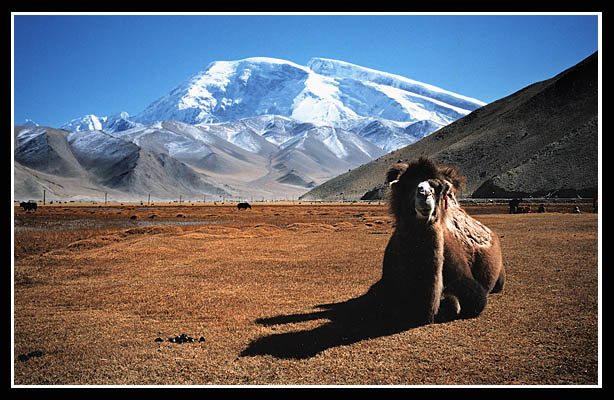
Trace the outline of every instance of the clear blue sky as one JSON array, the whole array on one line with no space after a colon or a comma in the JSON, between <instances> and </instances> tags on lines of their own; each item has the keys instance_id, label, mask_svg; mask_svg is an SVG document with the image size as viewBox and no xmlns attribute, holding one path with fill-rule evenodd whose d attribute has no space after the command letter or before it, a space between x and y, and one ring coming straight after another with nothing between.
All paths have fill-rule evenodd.
<instances>
[{"instance_id":1,"label":"clear blue sky","mask_svg":"<svg viewBox=\"0 0 614 400\"><path fill-rule=\"evenodd\" d=\"M492 102L538 81L547 79L574 65L598 50L598 15L169 15L14 15L13 35L14 55L14 116L16 125L29 118L42 125L57 127L71 119L88 114L103 116L121 111L136 114L213 61L239 59L258 56L280 58L304 65L313 57L332 58L407 77L486 102Z\"/></svg>"}]
</instances>

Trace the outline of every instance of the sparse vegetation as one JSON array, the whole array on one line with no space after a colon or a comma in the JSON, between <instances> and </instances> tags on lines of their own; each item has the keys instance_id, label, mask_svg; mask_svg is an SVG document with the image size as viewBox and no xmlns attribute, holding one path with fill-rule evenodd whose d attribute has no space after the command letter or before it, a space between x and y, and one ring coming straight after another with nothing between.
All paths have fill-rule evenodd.
<instances>
[{"instance_id":1,"label":"sparse vegetation","mask_svg":"<svg viewBox=\"0 0 614 400\"><path fill-rule=\"evenodd\" d=\"M383 252L393 227L386 205L358 204L253 204L253 209L239 212L235 205L157 205L153 210L126 204L100 208L77 204L42 206L33 214L14 206L14 385L341 385L394 385L453 384L474 385L553 384L596 385L598 381L598 295L597 218L589 204L552 204L544 214L508 214L508 204L482 204L467 207L468 211L500 235L508 278L504 292L490 296L485 310L478 318L391 331L374 326L333 323L320 305L343 302L360 296L380 277ZM204 340L173 343L167 340L180 334ZM578 205L583 213L570 213Z\"/></svg>"}]
</instances>

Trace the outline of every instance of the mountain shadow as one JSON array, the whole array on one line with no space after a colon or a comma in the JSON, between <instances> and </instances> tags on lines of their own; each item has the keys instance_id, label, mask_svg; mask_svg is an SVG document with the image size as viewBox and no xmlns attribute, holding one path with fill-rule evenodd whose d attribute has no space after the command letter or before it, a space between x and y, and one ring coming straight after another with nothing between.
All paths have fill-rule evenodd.
<instances>
[{"instance_id":1,"label":"mountain shadow","mask_svg":"<svg viewBox=\"0 0 614 400\"><path fill-rule=\"evenodd\" d=\"M366 293L358 297L343 302L317 305L313 312L277 316L257 319L256 323L266 326L278 325L324 319L329 321L313 329L294 332L275 334L259 338L251 342L246 349L241 352L239 356L247 356L270 355L283 359L304 359L312 357L329 348L355 343L363 340L396 334L423 325L416 318L408 317L406 313L401 317L401 310L396 310L384 307L381 296L376 289L377 283Z\"/></svg>"}]
</instances>

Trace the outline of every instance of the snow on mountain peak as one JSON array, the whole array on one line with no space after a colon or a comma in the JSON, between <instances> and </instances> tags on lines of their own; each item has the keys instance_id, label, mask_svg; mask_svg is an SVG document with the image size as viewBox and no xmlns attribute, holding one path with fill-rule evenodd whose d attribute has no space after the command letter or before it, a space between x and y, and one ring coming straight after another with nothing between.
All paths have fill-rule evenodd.
<instances>
[{"instance_id":1,"label":"snow on mountain peak","mask_svg":"<svg viewBox=\"0 0 614 400\"><path fill-rule=\"evenodd\" d=\"M307 65L312 71L322 75L339 78L347 78L378 83L404 90L437 100L443 101L460 108L471 111L486 104L482 101L448 91L429 84L424 83L402 76L376 70L360 66L343 61L323 58L312 58Z\"/></svg>"},{"instance_id":2,"label":"snow on mountain peak","mask_svg":"<svg viewBox=\"0 0 614 400\"><path fill-rule=\"evenodd\" d=\"M24 126L38 126L40 125L31 119L27 118L26 118L22 124Z\"/></svg>"},{"instance_id":3,"label":"snow on mountain peak","mask_svg":"<svg viewBox=\"0 0 614 400\"><path fill-rule=\"evenodd\" d=\"M214 61L150 105L136 116L120 113L106 117L87 116L67 122L62 128L73 131L86 130L100 130L111 133L142 126L149 126L160 121L178 121L188 124L197 125L221 123L268 115L280 118L290 118L298 123L309 123L317 127L339 128L358 133L373 121L389 121L379 126L377 134L373 131L374 124L364 131L373 144L388 151L404 146L484 105L479 101L400 76L333 59L313 58L304 66L286 60L266 57L251 57L233 61ZM252 137L235 134L226 138L246 148L258 149L258 144L251 142ZM286 141L283 131L259 134L275 146ZM419 122L428 122L406 131L406 127ZM335 142L331 136L326 143L333 149Z\"/></svg>"},{"instance_id":4,"label":"snow on mountain peak","mask_svg":"<svg viewBox=\"0 0 614 400\"><path fill-rule=\"evenodd\" d=\"M72 131L93 130L102 130L102 124L100 120L95 114L89 114L79 118L74 119L62 125L60 129L64 129Z\"/></svg>"},{"instance_id":5,"label":"snow on mountain peak","mask_svg":"<svg viewBox=\"0 0 614 400\"><path fill-rule=\"evenodd\" d=\"M120 112L118 113L103 117L99 117L93 114L88 114L83 117L74 119L62 125L60 129L76 132L83 131L88 131L99 130L109 133L132 128L140 125L130 120L130 115L126 112Z\"/></svg>"},{"instance_id":6,"label":"snow on mountain peak","mask_svg":"<svg viewBox=\"0 0 614 400\"><path fill-rule=\"evenodd\" d=\"M479 101L397 75L379 71L342 61L324 58L313 58L304 66L286 60L267 57L251 57L233 61L215 61L148 106L145 110L133 117L121 112L113 118L90 115L70 121L61 127L68 130L93 130L116 131L130 128L139 124L148 124L164 120L176 120L191 124L223 122L261 115L279 115L296 119L302 122L317 122L339 127L348 121L363 118L377 118L406 123L429 120L441 125L448 124L485 104Z\"/></svg>"},{"instance_id":7,"label":"snow on mountain peak","mask_svg":"<svg viewBox=\"0 0 614 400\"><path fill-rule=\"evenodd\" d=\"M365 117L374 117L406 122L414 122L427 119L440 124L450 123L484 104L472 99L400 76L378 71L341 61L313 57L305 67L282 59L263 57L252 57L234 61L215 61L163 97L156 101L135 117L136 121L147 124L160 120L174 119L189 123L223 122L260 115L275 114L293 118L305 122L324 122L336 126L339 122Z\"/></svg>"}]
</instances>

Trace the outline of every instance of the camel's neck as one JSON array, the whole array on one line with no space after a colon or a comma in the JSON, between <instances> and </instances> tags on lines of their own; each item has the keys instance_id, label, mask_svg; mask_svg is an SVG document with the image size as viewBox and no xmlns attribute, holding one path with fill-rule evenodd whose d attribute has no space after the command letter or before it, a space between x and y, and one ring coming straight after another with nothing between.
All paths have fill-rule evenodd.
<instances>
[{"instance_id":1,"label":"camel's neck","mask_svg":"<svg viewBox=\"0 0 614 400\"><path fill-rule=\"evenodd\" d=\"M396 233L403 236L402 240L406 243L414 243L425 248L430 248L433 252L438 253L440 250L443 251L444 242L443 237L443 228L440 220L436 219L432 222L427 222L426 220L412 219L412 220L400 223L397 224Z\"/></svg>"}]
</instances>

